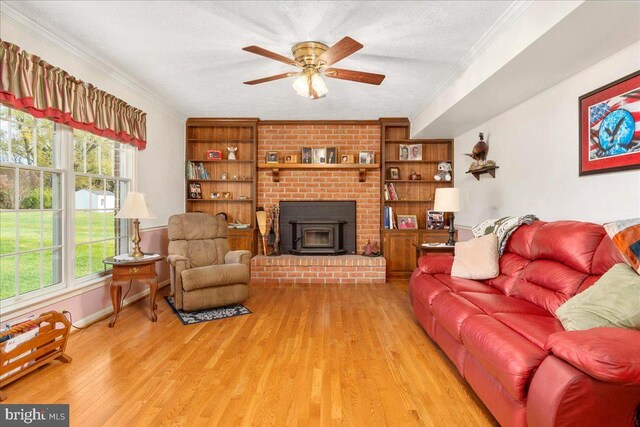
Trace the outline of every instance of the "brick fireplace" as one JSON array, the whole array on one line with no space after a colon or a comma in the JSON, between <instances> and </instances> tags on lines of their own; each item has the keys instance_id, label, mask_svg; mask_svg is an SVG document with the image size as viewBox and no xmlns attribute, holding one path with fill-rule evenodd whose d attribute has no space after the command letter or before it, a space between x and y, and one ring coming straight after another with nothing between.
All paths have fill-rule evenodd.
<instances>
[{"instance_id":1,"label":"brick fireplace","mask_svg":"<svg viewBox=\"0 0 640 427\"><path fill-rule=\"evenodd\" d=\"M360 182L358 170L310 170L282 169L279 174L279 182L273 182L271 171L260 169L257 178L257 205L267 209L282 202L293 201L355 201L355 254L361 254L368 240L381 242L380 225L380 171L376 169L367 171L366 182ZM320 122L294 121L261 121L258 126L258 159L263 162L268 151L278 151L280 158L296 154L300 160L302 147L318 148L337 147L338 156L351 155L357 163L359 151L374 151L376 164L380 159L380 124L376 121L324 121ZM365 283L383 283L385 279L385 258L365 258L355 255L340 255L336 257L283 255L279 257L256 257L252 262L252 283L259 283Z\"/></svg>"}]
</instances>

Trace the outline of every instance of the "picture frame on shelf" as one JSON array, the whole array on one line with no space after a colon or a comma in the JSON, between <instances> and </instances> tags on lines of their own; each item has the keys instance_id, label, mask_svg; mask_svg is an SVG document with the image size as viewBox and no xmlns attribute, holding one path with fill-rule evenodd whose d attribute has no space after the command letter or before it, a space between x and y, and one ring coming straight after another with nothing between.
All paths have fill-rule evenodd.
<instances>
[{"instance_id":1,"label":"picture frame on shelf","mask_svg":"<svg viewBox=\"0 0 640 427\"><path fill-rule=\"evenodd\" d=\"M305 164L309 164L313 163L312 149L309 147L303 147L301 151L301 155L302 163Z\"/></svg>"},{"instance_id":2,"label":"picture frame on shelf","mask_svg":"<svg viewBox=\"0 0 640 427\"><path fill-rule=\"evenodd\" d=\"M314 148L313 151L313 163L318 164L325 164L327 163L326 154L326 148Z\"/></svg>"},{"instance_id":3,"label":"picture frame on shelf","mask_svg":"<svg viewBox=\"0 0 640 427\"><path fill-rule=\"evenodd\" d=\"M360 152L359 153L359 164L374 164L375 156L375 155L374 151L362 151Z\"/></svg>"},{"instance_id":4,"label":"picture frame on shelf","mask_svg":"<svg viewBox=\"0 0 640 427\"><path fill-rule=\"evenodd\" d=\"M445 229L444 220L444 212L440 211L436 211L427 209L426 212L426 219L427 229L433 230L438 229Z\"/></svg>"},{"instance_id":5,"label":"picture frame on shelf","mask_svg":"<svg viewBox=\"0 0 640 427\"><path fill-rule=\"evenodd\" d=\"M344 154L340 156L340 163L345 164L352 164L354 163L354 159L353 155L350 155Z\"/></svg>"},{"instance_id":6,"label":"picture frame on shelf","mask_svg":"<svg viewBox=\"0 0 640 427\"><path fill-rule=\"evenodd\" d=\"M268 151L266 154L266 163L277 163L279 162L278 157L278 152L276 151Z\"/></svg>"},{"instance_id":7,"label":"picture frame on shelf","mask_svg":"<svg viewBox=\"0 0 640 427\"><path fill-rule=\"evenodd\" d=\"M298 163L298 155L296 154L289 154L291 155L286 155L284 159L284 163L290 163L288 164L294 163Z\"/></svg>"},{"instance_id":8,"label":"picture frame on shelf","mask_svg":"<svg viewBox=\"0 0 640 427\"><path fill-rule=\"evenodd\" d=\"M189 183L189 198L192 199L202 199L202 193L201 184L197 182L193 183Z\"/></svg>"},{"instance_id":9,"label":"picture frame on shelf","mask_svg":"<svg viewBox=\"0 0 640 427\"><path fill-rule=\"evenodd\" d=\"M400 144L400 160L415 161L422 161L422 144L414 144L406 145Z\"/></svg>"},{"instance_id":10,"label":"picture frame on shelf","mask_svg":"<svg viewBox=\"0 0 640 427\"><path fill-rule=\"evenodd\" d=\"M221 193L219 192L211 192L210 197L212 199L219 199L221 197Z\"/></svg>"},{"instance_id":11,"label":"picture frame on shelf","mask_svg":"<svg viewBox=\"0 0 640 427\"><path fill-rule=\"evenodd\" d=\"M388 179L391 180L400 180L400 171L398 167L390 167L388 170Z\"/></svg>"},{"instance_id":12,"label":"picture frame on shelf","mask_svg":"<svg viewBox=\"0 0 640 427\"><path fill-rule=\"evenodd\" d=\"M325 162L328 164L336 164L338 156L337 147L327 147L326 150L327 161Z\"/></svg>"},{"instance_id":13,"label":"picture frame on shelf","mask_svg":"<svg viewBox=\"0 0 640 427\"><path fill-rule=\"evenodd\" d=\"M221 150L207 150L207 160L221 160L223 159L222 152Z\"/></svg>"},{"instance_id":14,"label":"picture frame on shelf","mask_svg":"<svg viewBox=\"0 0 640 427\"><path fill-rule=\"evenodd\" d=\"M397 214L397 221L398 229L416 229L418 228L417 217L416 215L405 215Z\"/></svg>"},{"instance_id":15,"label":"picture frame on shelf","mask_svg":"<svg viewBox=\"0 0 640 427\"><path fill-rule=\"evenodd\" d=\"M640 70L628 75L579 97L579 176L636 169L640 168L640 144L637 139L637 127L640 123L640 105L638 98L640 91Z\"/></svg>"}]
</instances>

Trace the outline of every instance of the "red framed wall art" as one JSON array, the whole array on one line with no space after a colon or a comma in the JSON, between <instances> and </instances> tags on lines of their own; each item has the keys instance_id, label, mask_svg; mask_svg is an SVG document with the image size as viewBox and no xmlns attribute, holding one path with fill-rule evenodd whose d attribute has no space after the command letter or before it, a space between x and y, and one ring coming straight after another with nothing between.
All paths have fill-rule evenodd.
<instances>
[{"instance_id":1,"label":"red framed wall art","mask_svg":"<svg viewBox=\"0 0 640 427\"><path fill-rule=\"evenodd\" d=\"M640 168L640 70L584 95L579 98L579 140L580 144L579 175L584 175L626 170Z\"/></svg>"}]
</instances>

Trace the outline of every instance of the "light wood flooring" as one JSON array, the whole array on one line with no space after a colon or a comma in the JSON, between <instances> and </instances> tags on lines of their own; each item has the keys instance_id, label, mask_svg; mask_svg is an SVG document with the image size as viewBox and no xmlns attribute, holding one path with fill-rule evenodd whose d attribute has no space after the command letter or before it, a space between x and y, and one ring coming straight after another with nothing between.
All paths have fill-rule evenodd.
<instances>
[{"instance_id":1,"label":"light wood flooring","mask_svg":"<svg viewBox=\"0 0 640 427\"><path fill-rule=\"evenodd\" d=\"M150 323L146 299L124 309L114 329L107 328L108 318L72 335L67 349L74 362L66 365L56 363L33 373L6 388L7 403L70 403L71 426L162 426L166 425L205 426L275 425L430 426L495 426L496 422L461 379L456 370L415 321L408 298L406 280L379 285L278 286L252 286L252 296L245 304L254 314L183 327L162 297L158 296L158 323Z\"/></svg>"}]
</instances>

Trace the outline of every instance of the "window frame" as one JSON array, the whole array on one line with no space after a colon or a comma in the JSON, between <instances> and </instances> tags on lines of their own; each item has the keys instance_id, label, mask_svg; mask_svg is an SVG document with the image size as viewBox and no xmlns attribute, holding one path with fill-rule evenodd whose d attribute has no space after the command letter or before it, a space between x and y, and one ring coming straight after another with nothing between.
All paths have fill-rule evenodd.
<instances>
[{"instance_id":1,"label":"window frame","mask_svg":"<svg viewBox=\"0 0 640 427\"><path fill-rule=\"evenodd\" d=\"M41 271L40 289L34 291L0 300L0 317L15 313L28 312L33 306L48 304L66 298L70 295L82 293L103 285L111 274L111 268L75 279L76 246L75 241L75 181L76 173L74 169L74 128L54 122L53 134L54 160L53 167L47 167L0 161L0 166L16 170L30 170L60 174L61 205L59 209L44 209L42 200L38 212L56 211L60 213L60 245L47 246L48 249L61 248L61 283L45 287L42 282L43 260L40 261ZM137 150L133 147L126 146L126 154L123 177L100 176L104 179L113 179L117 182L128 181L128 192L135 191L137 166ZM41 227L41 245L39 249L31 251L20 251L16 242L15 254L17 267L19 254L25 252L43 252ZM8 212L21 212L17 192L14 208ZM131 232L131 222L127 220L127 233ZM17 279L19 272L16 267L15 280L18 287ZM19 232L19 223L16 224L16 237ZM83 177L94 174L77 173ZM14 180L14 186L18 186L18 180ZM122 144L117 141L111 140L116 144ZM41 194L43 185L41 179ZM10 107L2 107L14 110Z\"/></svg>"}]
</instances>

